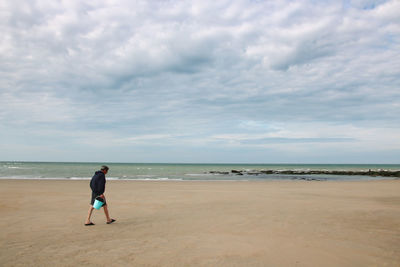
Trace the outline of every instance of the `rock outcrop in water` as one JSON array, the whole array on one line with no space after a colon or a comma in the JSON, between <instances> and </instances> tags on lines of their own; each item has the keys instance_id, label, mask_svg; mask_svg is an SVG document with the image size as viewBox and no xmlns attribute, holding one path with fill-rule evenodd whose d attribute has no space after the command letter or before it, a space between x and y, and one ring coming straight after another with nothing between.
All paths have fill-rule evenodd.
<instances>
[{"instance_id":1,"label":"rock outcrop in water","mask_svg":"<svg viewBox=\"0 0 400 267\"><path fill-rule=\"evenodd\" d=\"M271 174L290 175L333 175L338 175L355 176L353 175L365 176L378 177L376 176L385 177L391 177L400 178L400 170L393 171L391 170L387 170L377 169L379 170L358 171L336 170L231 170L231 172L223 171L210 171L209 173L213 174L230 175L228 174L239 175L267 175Z\"/></svg>"}]
</instances>

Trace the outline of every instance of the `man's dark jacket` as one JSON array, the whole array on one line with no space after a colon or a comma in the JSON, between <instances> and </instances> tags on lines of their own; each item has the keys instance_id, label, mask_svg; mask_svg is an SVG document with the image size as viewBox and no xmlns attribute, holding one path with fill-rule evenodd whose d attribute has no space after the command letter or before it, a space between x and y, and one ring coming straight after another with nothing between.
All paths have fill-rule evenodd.
<instances>
[{"instance_id":1,"label":"man's dark jacket","mask_svg":"<svg viewBox=\"0 0 400 267\"><path fill-rule=\"evenodd\" d=\"M96 171L90 182L90 186L92 190L96 195L100 195L104 193L105 189L105 182L106 184L105 174L101 171Z\"/></svg>"}]
</instances>

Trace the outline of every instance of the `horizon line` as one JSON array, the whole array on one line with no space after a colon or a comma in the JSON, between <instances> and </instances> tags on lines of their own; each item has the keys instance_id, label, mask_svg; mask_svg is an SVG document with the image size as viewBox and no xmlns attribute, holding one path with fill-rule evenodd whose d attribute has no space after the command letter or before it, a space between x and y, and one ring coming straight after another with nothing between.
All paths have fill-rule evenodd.
<instances>
[{"instance_id":1,"label":"horizon line","mask_svg":"<svg viewBox=\"0 0 400 267\"><path fill-rule=\"evenodd\" d=\"M190 165L188 164L197 165L207 165L205 164L214 165L400 165L400 163L303 163L284 162L276 163L272 162L268 163L254 163L232 162L213 163L207 162L120 162L114 161L116 162L110 161L41 161L19 160L0 160L0 162L5 163L74 163L97 164L179 164L186 165L184 164Z\"/></svg>"}]
</instances>

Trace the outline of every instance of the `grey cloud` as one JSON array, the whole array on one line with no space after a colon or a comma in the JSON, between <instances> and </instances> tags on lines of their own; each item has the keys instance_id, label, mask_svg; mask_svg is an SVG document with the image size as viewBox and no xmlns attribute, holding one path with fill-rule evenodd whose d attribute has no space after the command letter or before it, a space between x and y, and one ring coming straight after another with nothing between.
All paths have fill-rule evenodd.
<instances>
[{"instance_id":1,"label":"grey cloud","mask_svg":"<svg viewBox=\"0 0 400 267\"><path fill-rule=\"evenodd\" d=\"M287 143L337 143L348 142L357 141L353 138L286 138L276 137L273 137L269 138L255 139L243 140L239 141L243 144L247 144L258 145L266 144Z\"/></svg>"}]
</instances>

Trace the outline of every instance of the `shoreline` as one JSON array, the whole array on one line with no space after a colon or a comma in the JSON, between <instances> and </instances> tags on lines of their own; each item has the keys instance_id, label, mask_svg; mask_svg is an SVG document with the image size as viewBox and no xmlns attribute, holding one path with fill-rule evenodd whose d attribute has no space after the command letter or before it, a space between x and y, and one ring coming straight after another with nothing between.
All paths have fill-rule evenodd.
<instances>
[{"instance_id":1,"label":"shoreline","mask_svg":"<svg viewBox=\"0 0 400 267\"><path fill-rule=\"evenodd\" d=\"M157 178L123 178L107 177L107 181L126 181L149 182L163 181L168 182L209 182L217 181L224 182L257 182L280 181L307 181L332 182L336 181L340 182L361 181L375 181L396 180L400 180L400 177L394 176L378 176L356 175L333 175L329 177L328 175L321 178L321 176L315 176L315 174L283 174L279 176L272 176L270 177L254 175L242 176L230 175L232 179L218 177L218 173L216 176L208 179L195 178L169 178L165 177ZM58 177L0 177L0 180L25 180L62 181L90 181L91 177L70 177L66 178ZM189 176L193 177L193 175Z\"/></svg>"},{"instance_id":2,"label":"shoreline","mask_svg":"<svg viewBox=\"0 0 400 267\"><path fill-rule=\"evenodd\" d=\"M0 261L3 266L27 265L42 266L100 265L171 266L369 266L399 266L400 259L400 180L307 182L301 181L249 181L238 183L223 181L152 181L107 181L106 195L111 217L118 219L113 225L106 225L103 211L95 211L93 217L94 227L83 226L90 200L90 188L87 180L0 180L0 193L3 197L0 207L3 216L0 222Z\"/></svg>"}]
</instances>

